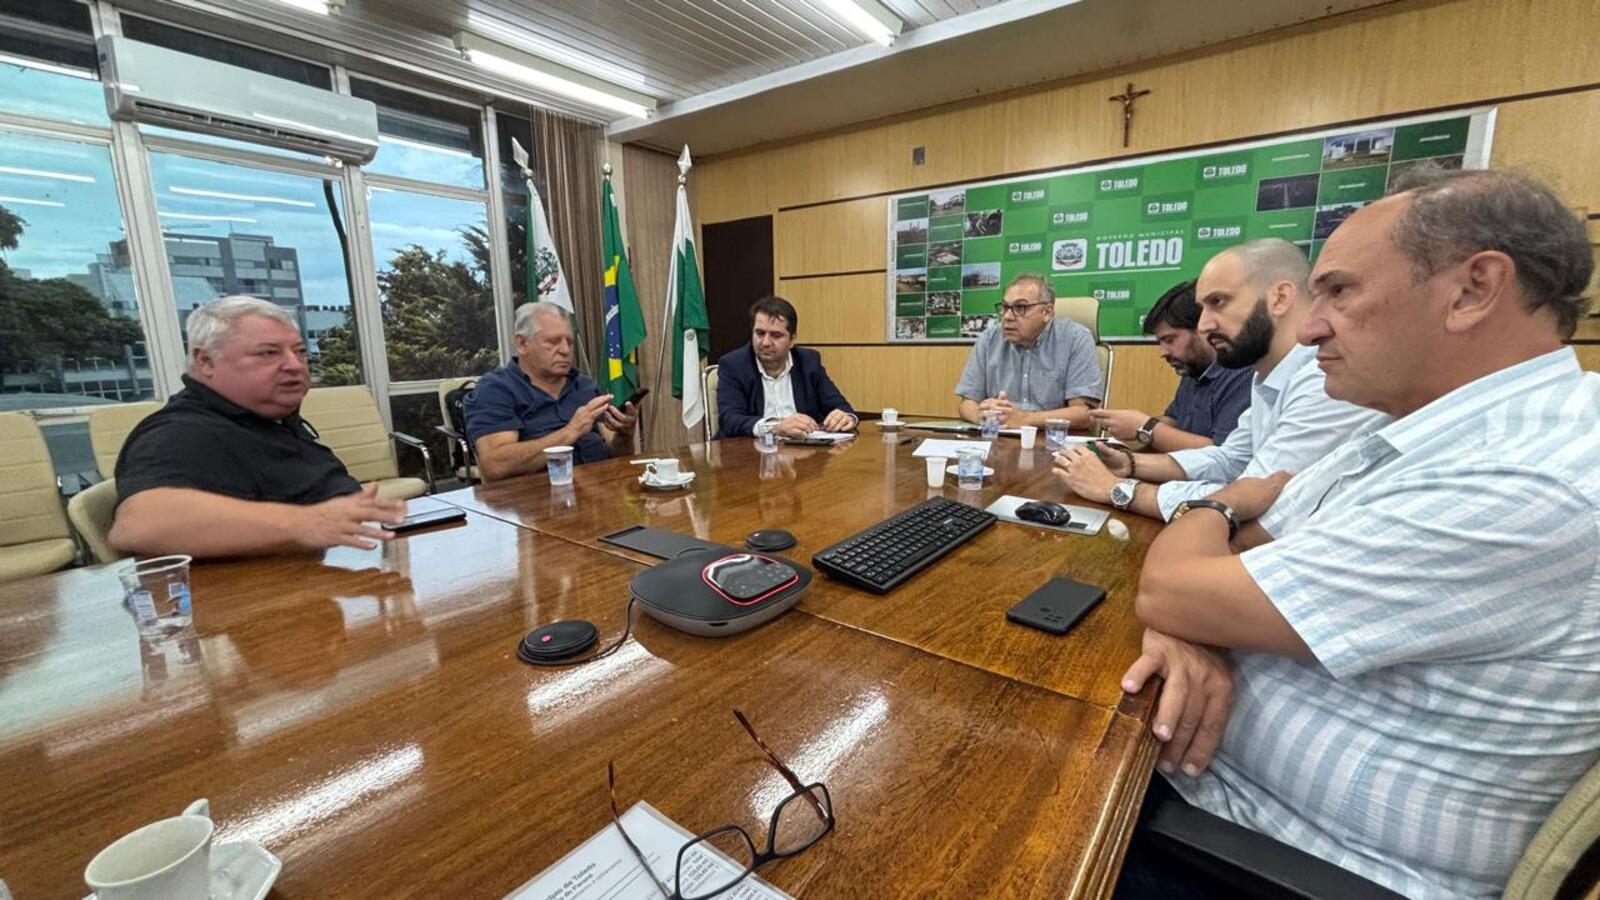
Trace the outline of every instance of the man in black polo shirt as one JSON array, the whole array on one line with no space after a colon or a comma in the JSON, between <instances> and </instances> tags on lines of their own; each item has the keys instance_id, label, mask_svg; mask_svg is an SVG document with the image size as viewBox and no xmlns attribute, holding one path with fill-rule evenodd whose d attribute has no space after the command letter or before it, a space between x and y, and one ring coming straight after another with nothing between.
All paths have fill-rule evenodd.
<instances>
[{"instance_id":1,"label":"man in black polo shirt","mask_svg":"<svg viewBox=\"0 0 1600 900\"><path fill-rule=\"evenodd\" d=\"M134 429L124 444L115 471L119 502L109 540L120 552L138 555L180 553L198 556L235 556L345 546L368 548L393 534L370 523L398 523L404 516L404 503L378 501L374 485L364 489L331 451L316 441L316 431L297 414L311 382L304 344L293 316L271 302L243 296L225 298L193 310L186 325L192 355L182 390Z\"/></svg>"},{"instance_id":2,"label":"man in black polo shirt","mask_svg":"<svg viewBox=\"0 0 1600 900\"><path fill-rule=\"evenodd\" d=\"M1144 332L1155 337L1160 355L1182 378L1173 400L1160 418L1135 409L1092 410L1092 424L1104 427L1111 436L1139 448L1168 453L1180 450L1222 444L1251 404L1251 367L1228 369L1216 361L1216 349L1197 333L1201 311L1195 297L1195 281L1183 281L1168 290L1153 306L1144 321Z\"/></svg>"}]
</instances>

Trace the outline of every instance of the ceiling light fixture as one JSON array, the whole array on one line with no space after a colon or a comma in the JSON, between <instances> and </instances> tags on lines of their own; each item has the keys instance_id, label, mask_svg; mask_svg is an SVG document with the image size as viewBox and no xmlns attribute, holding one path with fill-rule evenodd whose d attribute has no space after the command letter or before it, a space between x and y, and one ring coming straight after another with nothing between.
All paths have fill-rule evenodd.
<instances>
[{"instance_id":1,"label":"ceiling light fixture","mask_svg":"<svg viewBox=\"0 0 1600 900\"><path fill-rule=\"evenodd\" d=\"M841 20L860 33L886 47L891 46L904 27L904 22L890 10L876 0L821 0L822 4L834 13L835 17Z\"/></svg>"},{"instance_id":2,"label":"ceiling light fixture","mask_svg":"<svg viewBox=\"0 0 1600 900\"><path fill-rule=\"evenodd\" d=\"M219 221L252 224L258 223L257 219L246 217L218 215L201 215L161 211L157 214L162 217L194 221Z\"/></svg>"},{"instance_id":3,"label":"ceiling light fixture","mask_svg":"<svg viewBox=\"0 0 1600 900\"><path fill-rule=\"evenodd\" d=\"M539 56L463 31L454 36L454 44L467 60L483 69L589 106L605 109L625 115L642 118L653 112L657 104L655 98L611 83Z\"/></svg>"},{"instance_id":4,"label":"ceiling light fixture","mask_svg":"<svg viewBox=\"0 0 1600 900\"><path fill-rule=\"evenodd\" d=\"M293 7L302 11L325 15L335 14L341 10L344 4L344 0L278 0L279 3Z\"/></svg>"},{"instance_id":5,"label":"ceiling light fixture","mask_svg":"<svg viewBox=\"0 0 1600 900\"><path fill-rule=\"evenodd\" d=\"M32 199L26 198L6 196L0 196L0 204L9 203L23 205L31 205L36 206L60 208L66 206L65 202Z\"/></svg>"},{"instance_id":6,"label":"ceiling light fixture","mask_svg":"<svg viewBox=\"0 0 1600 900\"><path fill-rule=\"evenodd\" d=\"M169 192L175 194L218 199L258 203L271 203L306 208L313 208L317 205L312 202L273 196L240 194L179 186L169 187Z\"/></svg>"}]
</instances>

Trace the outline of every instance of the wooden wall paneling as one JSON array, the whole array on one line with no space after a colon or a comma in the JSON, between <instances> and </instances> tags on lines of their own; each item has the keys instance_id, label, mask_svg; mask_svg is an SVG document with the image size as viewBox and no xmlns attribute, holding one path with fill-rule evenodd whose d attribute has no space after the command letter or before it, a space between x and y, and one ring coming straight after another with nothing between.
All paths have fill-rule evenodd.
<instances>
[{"instance_id":1,"label":"wooden wall paneling","mask_svg":"<svg viewBox=\"0 0 1600 900\"><path fill-rule=\"evenodd\" d=\"M1583 369L1593 372L1600 372L1600 345L1594 344L1586 344L1574 346L1580 364Z\"/></svg>"},{"instance_id":2,"label":"wooden wall paneling","mask_svg":"<svg viewBox=\"0 0 1600 900\"><path fill-rule=\"evenodd\" d=\"M1600 143L1579 137L1600 133L1600 89L1586 92L1539 98L1504 104L1499 108L1491 150L1493 166L1518 168L1551 183L1571 205L1600 209Z\"/></svg>"},{"instance_id":3,"label":"wooden wall paneling","mask_svg":"<svg viewBox=\"0 0 1600 900\"><path fill-rule=\"evenodd\" d=\"M876 343L886 340L886 275L882 273L860 274L780 280L778 293L793 304L800 319L800 340L803 344Z\"/></svg>"},{"instance_id":4,"label":"wooden wall paneling","mask_svg":"<svg viewBox=\"0 0 1600 900\"><path fill-rule=\"evenodd\" d=\"M953 391L970 351L969 345L932 345L911 347L881 345L877 346L818 347L831 377L857 410L875 413L889 405L906 414L948 417L955 415L956 402Z\"/></svg>"},{"instance_id":5,"label":"wooden wall paneling","mask_svg":"<svg viewBox=\"0 0 1600 900\"><path fill-rule=\"evenodd\" d=\"M1600 20L1600 0L1412 0L1212 47L1166 61L949 105L799 141L713 157L707 162L708 211L740 207L743 215L758 213L741 200L752 178L782 178L775 188L764 180L765 201L776 206L815 202L944 182L1262 135L1592 83L1591 44L1571 24ZM1105 100L1130 79L1154 92L1140 102L1129 148L1122 148L1116 105ZM927 148L929 164L920 168L898 163L920 139ZM1418 66L1421 59L1461 61L1457 64Z\"/></svg>"},{"instance_id":6,"label":"wooden wall paneling","mask_svg":"<svg viewBox=\"0 0 1600 900\"><path fill-rule=\"evenodd\" d=\"M630 145L623 147L623 178L628 248L636 287L648 334L639 351L640 385L653 391L643 402L643 422L639 437L641 450L647 453L679 446L689 441L689 431L682 425L680 402L671 397L670 362L658 388L656 371L669 335L663 333L662 323L675 217L677 174L675 158L659 152Z\"/></svg>"},{"instance_id":7,"label":"wooden wall paneling","mask_svg":"<svg viewBox=\"0 0 1600 900\"><path fill-rule=\"evenodd\" d=\"M1107 404L1108 408L1141 410L1151 415L1161 415L1170 403L1179 381L1177 374L1160 358L1157 346L1147 343L1111 344L1114 354L1113 370Z\"/></svg>"},{"instance_id":8,"label":"wooden wall paneling","mask_svg":"<svg viewBox=\"0 0 1600 900\"><path fill-rule=\"evenodd\" d=\"M828 274L885 268L887 247L886 200L878 197L779 212L774 223L776 273L779 278L801 275Z\"/></svg>"}]
</instances>

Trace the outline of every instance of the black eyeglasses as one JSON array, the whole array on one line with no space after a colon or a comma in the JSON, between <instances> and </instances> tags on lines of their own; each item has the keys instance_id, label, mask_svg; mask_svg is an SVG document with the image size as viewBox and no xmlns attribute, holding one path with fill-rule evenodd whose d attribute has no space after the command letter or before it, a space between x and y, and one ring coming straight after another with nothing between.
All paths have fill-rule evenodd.
<instances>
[{"instance_id":1,"label":"black eyeglasses","mask_svg":"<svg viewBox=\"0 0 1600 900\"><path fill-rule=\"evenodd\" d=\"M778 804L771 817L764 852L756 852L754 841L741 826L729 824L704 832L684 844L678 851L673 888L658 879L645 856L623 827L617 799L614 763L608 760L608 782L613 819L624 840L667 900L705 900L730 890L760 866L777 859L792 857L810 848L835 826L828 789L820 782L807 785L765 744L739 709L732 712L772 765L792 787L794 791ZM717 863L731 861L732 867Z\"/></svg>"},{"instance_id":2,"label":"black eyeglasses","mask_svg":"<svg viewBox=\"0 0 1600 900\"><path fill-rule=\"evenodd\" d=\"M1002 316L1011 315L1018 317L1025 316L1031 308L1048 305L1043 302L1009 304L1002 302L997 302L994 307L996 313Z\"/></svg>"}]
</instances>

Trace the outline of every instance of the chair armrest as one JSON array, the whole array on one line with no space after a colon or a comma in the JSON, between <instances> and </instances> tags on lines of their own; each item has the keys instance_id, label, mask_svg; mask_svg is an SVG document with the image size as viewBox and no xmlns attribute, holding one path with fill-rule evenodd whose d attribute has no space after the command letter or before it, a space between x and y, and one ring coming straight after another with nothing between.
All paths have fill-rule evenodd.
<instances>
[{"instance_id":1,"label":"chair armrest","mask_svg":"<svg viewBox=\"0 0 1600 900\"><path fill-rule=\"evenodd\" d=\"M389 437L394 441L412 448L421 454L424 466L425 477L428 485L428 493L433 494L437 492L430 451L422 440L414 436L401 432L390 432Z\"/></svg>"},{"instance_id":2,"label":"chair armrest","mask_svg":"<svg viewBox=\"0 0 1600 900\"><path fill-rule=\"evenodd\" d=\"M1161 804L1141 827L1164 849L1235 887L1240 897L1265 898L1303 898L1307 900L1342 900L1346 898L1380 898L1384 900L1403 900L1402 896L1342 868L1276 840L1179 801L1170 800Z\"/></svg>"}]
</instances>

